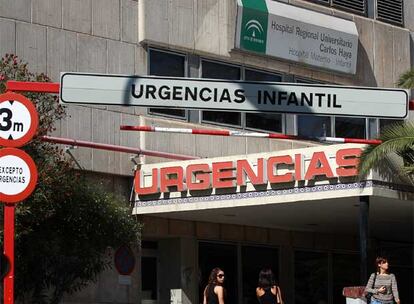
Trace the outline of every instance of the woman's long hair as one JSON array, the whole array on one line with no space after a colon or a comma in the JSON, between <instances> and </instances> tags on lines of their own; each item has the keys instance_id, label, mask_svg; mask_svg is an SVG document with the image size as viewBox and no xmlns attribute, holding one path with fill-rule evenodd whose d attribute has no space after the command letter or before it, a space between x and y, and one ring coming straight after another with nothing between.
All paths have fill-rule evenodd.
<instances>
[{"instance_id":1,"label":"woman's long hair","mask_svg":"<svg viewBox=\"0 0 414 304\"><path fill-rule=\"evenodd\" d=\"M263 289L270 288L276 284L272 270L269 268L265 268L260 271L259 276L258 283L258 287L262 288Z\"/></svg>"},{"instance_id":2,"label":"woman's long hair","mask_svg":"<svg viewBox=\"0 0 414 304\"><path fill-rule=\"evenodd\" d=\"M214 288L215 285L220 285L217 280L217 276L220 271L224 271L223 270L217 267L213 269L212 270L209 276L208 283L205 290L205 294L208 301L209 293L210 288Z\"/></svg>"}]
</instances>

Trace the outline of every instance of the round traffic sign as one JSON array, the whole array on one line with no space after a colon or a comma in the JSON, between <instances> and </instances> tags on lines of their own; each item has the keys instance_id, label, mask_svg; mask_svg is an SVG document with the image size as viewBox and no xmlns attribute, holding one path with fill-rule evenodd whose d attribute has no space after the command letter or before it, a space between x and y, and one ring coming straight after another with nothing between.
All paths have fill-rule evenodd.
<instances>
[{"instance_id":1,"label":"round traffic sign","mask_svg":"<svg viewBox=\"0 0 414 304\"><path fill-rule=\"evenodd\" d=\"M21 150L13 148L5 148L0 150L0 202L12 203L16 203L21 201L28 197L32 193L35 188L37 180L37 171L35 163L28 154Z\"/></svg>"},{"instance_id":2,"label":"round traffic sign","mask_svg":"<svg viewBox=\"0 0 414 304\"><path fill-rule=\"evenodd\" d=\"M11 93L0 94L0 146L11 147L18 147L22 146L31 140L35 134L38 126L38 115L35 107L32 102L21 94Z\"/></svg>"},{"instance_id":3,"label":"round traffic sign","mask_svg":"<svg viewBox=\"0 0 414 304\"><path fill-rule=\"evenodd\" d=\"M114 260L116 269L118 270L119 274L124 275L129 275L133 272L135 265L135 258L133 253L129 246L123 245L119 247L115 253Z\"/></svg>"}]
</instances>

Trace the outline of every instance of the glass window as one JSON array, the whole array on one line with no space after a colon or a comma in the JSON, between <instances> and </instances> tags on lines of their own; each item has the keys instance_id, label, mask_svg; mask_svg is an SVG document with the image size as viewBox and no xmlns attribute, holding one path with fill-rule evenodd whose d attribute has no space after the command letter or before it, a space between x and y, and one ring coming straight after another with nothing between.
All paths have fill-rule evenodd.
<instances>
[{"instance_id":1,"label":"glass window","mask_svg":"<svg viewBox=\"0 0 414 304\"><path fill-rule=\"evenodd\" d=\"M235 80L241 80L241 72L240 68L235 66L214 62L203 60L202 63L202 78L220 79ZM202 111L202 120L221 124L227 124L241 126L241 112L231 112L209 111Z\"/></svg>"},{"instance_id":2,"label":"glass window","mask_svg":"<svg viewBox=\"0 0 414 304\"><path fill-rule=\"evenodd\" d=\"M307 115L297 115L298 136L309 137L311 138L316 137L320 137L331 136L331 117L327 116Z\"/></svg>"},{"instance_id":3,"label":"glass window","mask_svg":"<svg viewBox=\"0 0 414 304\"><path fill-rule=\"evenodd\" d=\"M152 49L149 49L149 75L160 76L181 77L185 77L185 56L168 52L165 52ZM185 118L186 114L185 110L177 109L166 109L150 108L150 113L167 115L181 118Z\"/></svg>"},{"instance_id":4,"label":"glass window","mask_svg":"<svg viewBox=\"0 0 414 304\"><path fill-rule=\"evenodd\" d=\"M379 122L380 132L386 128L387 127L391 125L398 124L403 124L404 122L404 120L388 119L380 119Z\"/></svg>"},{"instance_id":5,"label":"glass window","mask_svg":"<svg viewBox=\"0 0 414 304\"><path fill-rule=\"evenodd\" d=\"M333 303L338 304L346 304L346 298L342 294L343 287L358 286L360 282L360 262L358 254L340 254L336 253L332 254L333 280Z\"/></svg>"},{"instance_id":6,"label":"glass window","mask_svg":"<svg viewBox=\"0 0 414 304\"><path fill-rule=\"evenodd\" d=\"M335 136L337 137L352 138L365 138L366 136L366 119L364 118L337 117L336 117L335 118Z\"/></svg>"},{"instance_id":7,"label":"glass window","mask_svg":"<svg viewBox=\"0 0 414 304\"><path fill-rule=\"evenodd\" d=\"M313 137L319 137L332 136L331 125L331 116L305 115L297 115L297 128L298 136L308 137L312 138ZM296 83L313 84L317 84L318 82L308 79L296 78Z\"/></svg>"},{"instance_id":8,"label":"glass window","mask_svg":"<svg viewBox=\"0 0 414 304\"><path fill-rule=\"evenodd\" d=\"M231 80L240 80L241 78L241 72L239 67L233 66L231 65L214 62L203 60L202 63L202 78L220 79Z\"/></svg>"},{"instance_id":9,"label":"glass window","mask_svg":"<svg viewBox=\"0 0 414 304\"><path fill-rule=\"evenodd\" d=\"M283 132L282 125L282 114L277 114L255 113L246 113L246 128L250 128L264 130L274 132ZM249 69L245 69L245 81L262 81L281 82L282 78L280 75L263 72Z\"/></svg>"},{"instance_id":10,"label":"glass window","mask_svg":"<svg viewBox=\"0 0 414 304\"><path fill-rule=\"evenodd\" d=\"M282 79L281 75L264 72L255 70L247 69L245 69L245 80L250 81L265 81L276 82L280 82L283 80Z\"/></svg>"},{"instance_id":11,"label":"glass window","mask_svg":"<svg viewBox=\"0 0 414 304\"><path fill-rule=\"evenodd\" d=\"M295 276L295 304L307 304L311 303L318 304L328 304L328 254L315 252L295 251L294 278Z\"/></svg>"},{"instance_id":12,"label":"glass window","mask_svg":"<svg viewBox=\"0 0 414 304\"><path fill-rule=\"evenodd\" d=\"M278 266L278 250L274 248L260 247L246 246L242 246L242 267L243 289L243 304L258 304L257 299L255 291L258 283L258 279L259 273L263 267L269 267L273 272L275 276L276 284L279 285L278 280L279 267Z\"/></svg>"}]
</instances>

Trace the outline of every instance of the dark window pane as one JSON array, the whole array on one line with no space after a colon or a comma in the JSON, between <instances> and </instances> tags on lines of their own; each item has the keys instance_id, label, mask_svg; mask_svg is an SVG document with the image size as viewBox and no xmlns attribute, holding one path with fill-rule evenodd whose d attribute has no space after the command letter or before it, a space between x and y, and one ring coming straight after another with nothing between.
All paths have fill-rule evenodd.
<instances>
[{"instance_id":1,"label":"dark window pane","mask_svg":"<svg viewBox=\"0 0 414 304\"><path fill-rule=\"evenodd\" d=\"M299 136L308 137L318 137L331 136L331 118L326 116L306 115L297 115L298 133Z\"/></svg>"},{"instance_id":2,"label":"dark window pane","mask_svg":"<svg viewBox=\"0 0 414 304\"><path fill-rule=\"evenodd\" d=\"M149 52L149 74L156 76L185 77L185 57L181 55L174 54L150 49ZM185 110L177 109L166 109L150 108L150 113L160 114L178 117L185 118Z\"/></svg>"},{"instance_id":3,"label":"dark window pane","mask_svg":"<svg viewBox=\"0 0 414 304\"><path fill-rule=\"evenodd\" d=\"M274 132L282 132L282 115L280 114L250 113L246 113L246 127ZM254 70L246 69L245 72L245 81L265 81L278 82L282 81L282 77L280 75L268 73L263 72Z\"/></svg>"},{"instance_id":4,"label":"dark window pane","mask_svg":"<svg viewBox=\"0 0 414 304\"><path fill-rule=\"evenodd\" d=\"M403 124L404 122L404 120L388 119L381 119L379 120L380 128L380 133L389 126L399 124Z\"/></svg>"},{"instance_id":5,"label":"dark window pane","mask_svg":"<svg viewBox=\"0 0 414 304\"><path fill-rule=\"evenodd\" d=\"M243 289L243 297L242 304L258 304L257 299L255 291L258 284L258 279L259 273L263 267L269 267L273 272L275 276L276 283L278 286L278 264L278 250L273 248L260 247L246 246L242 246L242 267Z\"/></svg>"},{"instance_id":6,"label":"dark window pane","mask_svg":"<svg viewBox=\"0 0 414 304\"><path fill-rule=\"evenodd\" d=\"M150 56L149 75L161 76L182 77L185 77L185 57L181 55L165 52L153 50L151 48L150 52Z\"/></svg>"},{"instance_id":7,"label":"dark window pane","mask_svg":"<svg viewBox=\"0 0 414 304\"><path fill-rule=\"evenodd\" d=\"M335 117L335 135L336 137L359 138L365 138L366 136L366 120L363 118L336 117Z\"/></svg>"},{"instance_id":8,"label":"dark window pane","mask_svg":"<svg viewBox=\"0 0 414 304\"><path fill-rule=\"evenodd\" d=\"M346 298L342 295L342 291L344 287L356 286L360 285L360 275L359 264L360 266L359 256L356 254L332 254L333 266L333 303L338 304L346 304Z\"/></svg>"},{"instance_id":9,"label":"dark window pane","mask_svg":"<svg viewBox=\"0 0 414 304\"><path fill-rule=\"evenodd\" d=\"M274 132L282 132L282 115L280 114L273 114L251 113L246 113L246 127L249 128L259 129Z\"/></svg>"},{"instance_id":10,"label":"dark window pane","mask_svg":"<svg viewBox=\"0 0 414 304\"><path fill-rule=\"evenodd\" d=\"M240 80L241 78L241 73L240 68L234 66L207 61L202 61L202 78L222 79L233 80Z\"/></svg>"},{"instance_id":11,"label":"dark window pane","mask_svg":"<svg viewBox=\"0 0 414 304\"><path fill-rule=\"evenodd\" d=\"M295 270L295 304L328 304L328 254L326 253L307 252L301 251L295 251L295 262L294 266Z\"/></svg>"},{"instance_id":12,"label":"dark window pane","mask_svg":"<svg viewBox=\"0 0 414 304\"><path fill-rule=\"evenodd\" d=\"M241 125L241 117L240 113L236 112L227 112L207 111L203 111L202 116L202 120L222 124Z\"/></svg>"},{"instance_id":13,"label":"dark window pane","mask_svg":"<svg viewBox=\"0 0 414 304\"><path fill-rule=\"evenodd\" d=\"M250 81L265 81L280 82L282 81L282 77L279 75L268 73L252 70L246 69L245 72L245 80Z\"/></svg>"},{"instance_id":14,"label":"dark window pane","mask_svg":"<svg viewBox=\"0 0 414 304\"><path fill-rule=\"evenodd\" d=\"M157 300L157 259L154 257L142 257L141 259L142 285L142 289L143 299L148 299Z\"/></svg>"},{"instance_id":15,"label":"dark window pane","mask_svg":"<svg viewBox=\"0 0 414 304\"><path fill-rule=\"evenodd\" d=\"M240 68L228 65L207 61L202 61L202 78L222 79L233 80L240 80ZM238 112L230 112L208 111L203 111L202 116L202 120L222 124L241 125L241 114Z\"/></svg>"}]
</instances>

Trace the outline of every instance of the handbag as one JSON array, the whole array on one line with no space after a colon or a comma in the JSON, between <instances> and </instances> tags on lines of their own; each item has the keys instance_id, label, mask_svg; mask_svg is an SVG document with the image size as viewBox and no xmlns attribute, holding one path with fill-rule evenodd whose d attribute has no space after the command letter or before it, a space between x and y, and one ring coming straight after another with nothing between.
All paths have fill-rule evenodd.
<instances>
[{"instance_id":1,"label":"handbag","mask_svg":"<svg viewBox=\"0 0 414 304\"><path fill-rule=\"evenodd\" d=\"M373 293L371 292L367 292L365 296L366 300L367 300L367 304L369 304L371 301L371 297L372 299ZM376 277L377 273L375 271L374 276L374 278L372 286L372 289L374 289L375 285Z\"/></svg>"}]
</instances>

